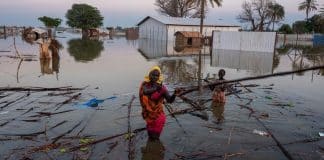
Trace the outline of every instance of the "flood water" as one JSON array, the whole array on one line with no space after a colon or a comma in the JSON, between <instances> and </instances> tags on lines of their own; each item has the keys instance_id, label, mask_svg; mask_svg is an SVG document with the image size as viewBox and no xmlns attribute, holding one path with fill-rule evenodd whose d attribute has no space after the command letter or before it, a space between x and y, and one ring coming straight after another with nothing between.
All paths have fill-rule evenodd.
<instances>
[{"instance_id":1,"label":"flood water","mask_svg":"<svg viewBox=\"0 0 324 160\"><path fill-rule=\"evenodd\" d=\"M193 112L200 115L207 115L208 119L202 119L192 114L176 115L177 119L168 116L160 141L148 142L146 132L137 133L129 146L127 138L122 136L90 146L85 151L63 152L62 150L79 144L81 139L87 136L93 139L107 137L127 132L127 106L133 95L137 96L132 104L131 121L131 129L146 127L140 115L141 108L137 97L139 86L147 72L153 65L159 65L164 75L164 82L172 93L174 87L196 85L198 66L198 55L199 49L191 48L176 48L173 42L142 40L128 40L124 37L101 37L97 40L82 40L80 34L58 33L56 39L59 44L59 55L49 60L39 60L39 44L35 42L31 44L26 42L19 36L15 37L16 48L21 55L34 55L32 60L22 61L9 57L15 55L14 38L0 39L0 51L10 51L0 53L0 87L61 87L65 86L80 87L86 87L84 90L63 96L48 96L49 92L31 92L30 96L21 98L26 92L0 92L0 105L5 107L1 107L0 114L0 156L5 159L82 159L194 159L288 159L289 155L296 159L324 159L324 142L318 132L324 132L324 111L323 105L324 89L324 70L317 70L296 74L259 80L241 82L245 85L254 84L259 86L249 88L252 92L238 86L237 90L243 90L237 96L233 95L228 96L226 104L223 109L214 109L210 101L203 104L208 110ZM314 47L308 44L296 46L292 45L283 45L278 43L274 53L226 51L222 50L211 50L208 46L202 49L203 77L217 77L218 70L222 68L226 70L226 79L233 79L301 69L315 66L324 65L324 47ZM102 99L113 96L117 97L105 101L96 108L90 108L80 107L80 104L94 97ZM208 89L201 94L193 93L186 95L193 100L200 101L209 99L212 94ZM67 133L57 141L61 144L58 147L35 151L35 148L49 144L61 133ZM15 134L26 134L38 132L61 122L65 123L44 133L31 136L15 136ZM253 131L271 132L288 153L288 157L272 137L259 135ZM174 110L179 109L190 108L190 105L177 98L175 103L171 104ZM57 103L63 102L75 93L83 93L79 97L57 109ZM73 111L55 115L35 117L36 112L53 112L72 110ZM223 123L217 123L218 115L224 115ZM246 106L253 108L253 114ZM36 121L25 121L32 119Z\"/></svg>"}]
</instances>

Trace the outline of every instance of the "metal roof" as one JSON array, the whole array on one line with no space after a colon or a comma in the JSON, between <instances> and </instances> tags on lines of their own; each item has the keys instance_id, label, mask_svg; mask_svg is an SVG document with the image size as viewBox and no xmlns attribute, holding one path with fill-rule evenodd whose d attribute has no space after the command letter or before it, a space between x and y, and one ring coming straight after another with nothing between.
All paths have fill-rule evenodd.
<instances>
[{"instance_id":1,"label":"metal roof","mask_svg":"<svg viewBox=\"0 0 324 160\"><path fill-rule=\"evenodd\" d=\"M172 25L189 26L199 26L200 24L200 18L191 18L175 17L171 17L161 16L159 17L147 16L137 24L137 26L141 25L143 23L150 18L151 18L164 24L168 25ZM218 22L213 21L210 19L205 19L204 22L204 26L222 27L239 27L241 26L225 24Z\"/></svg>"}]
</instances>

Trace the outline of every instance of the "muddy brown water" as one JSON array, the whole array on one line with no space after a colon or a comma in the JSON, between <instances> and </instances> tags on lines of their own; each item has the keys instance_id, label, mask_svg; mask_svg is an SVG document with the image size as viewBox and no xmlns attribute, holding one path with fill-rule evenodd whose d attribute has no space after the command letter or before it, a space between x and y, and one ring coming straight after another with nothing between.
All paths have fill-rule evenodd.
<instances>
[{"instance_id":1,"label":"muddy brown water","mask_svg":"<svg viewBox=\"0 0 324 160\"><path fill-rule=\"evenodd\" d=\"M107 38L101 38L97 41L86 42L81 40L78 34L61 33L56 40L60 43L59 59L44 61L39 60L39 43L30 44L16 37L16 47L21 54L28 55L34 55L33 61L22 61L8 57L16 54L13 45L13 38L0 39L0 50L12 52L0 52L0 87L60 87L64 86L81 87L89 86L83 90L56 96L48 96L55 94L64 93L59 91L37 92L31 92L28 97L26 92L0 92L0 134L0 153L1 159L81 159L153 159L290 159L324 159L324 143L323 138L319 136L319 132L324 132L323 120L324 74L323 70L318 70L297 74L260 80L241 82L245 84L258 84L258 87L249 87L254 92L249 92L240 87L235 88L243 91L237 95L242 99L232 95L227 97L227 102L223 109L212 109L210 100L205 103L206 110L192 114L176 115L178 122L169 115L160 141L148 141L146 131L139 132L132 138L131 145L125 136L121 136L72 152L66 151L71 147L78 145L88 137L90 141L127 132L127 106L133 95L137 96L138 87L149 68L155 65L160 65L165 76L165 83L171 91L176 86L189 86L195 81L198 58L195 49L187 49L180 52L170 50L175 46L168 47L169 43L154 41L145 46L148 40L127 40L123 37ZM213 77L221 67L226 70L226 79L233 79L292 70L324 64L324 52L322 48L299 46L287 46L278 48L275 53L262 53L223 51L214 51L210 54L208 49L204 49L203 62L203 76ZM132 103L131 122L131 129L146 127L140 115L140 106L138 98ZM94 97L101 99L113 96L117 97L105 101L94 108L86 107L79 105ZM194 92L186 96L196 101L210 99L211 91L205 90L201 96ZM177 110L192 107L178 98L171 106ZM275 138L283 147L280 148L273 137L258 135L256 131L271 132ZM62 105L56 110L58 104L65 101L78 93L82 93L79 97L66 104ZM45 146L64 133L66 134L57 140L57 147ZM224 119L220 124L216 121L223 110ZM40 115L40 112L59 113L49 116ZM208 120L199 118L196 114L208 116ZM255 111L253 115L246 106Z\"/></svg>"}]
</instances>

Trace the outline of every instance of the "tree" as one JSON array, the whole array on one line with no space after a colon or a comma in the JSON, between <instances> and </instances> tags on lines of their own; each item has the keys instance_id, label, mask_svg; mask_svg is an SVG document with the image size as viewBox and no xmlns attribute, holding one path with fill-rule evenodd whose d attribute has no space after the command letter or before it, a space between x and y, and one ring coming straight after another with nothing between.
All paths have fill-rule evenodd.
<instances>
[{"instance_id":1,"label":"tree","mask_svg":"<svg viewBox=\"0 0 324 160\"><path fill-rule=\"evenodd\" d=\"M68 10L65 16L66 16L67 20L67 25L69 25L71 27L81 28L83 37L86 37L87 35L87 30L91 28L96 28L103 25L103 18L101 15L99 10L98 9L87 4L73 4L71 9Z\"/></svg>"},{"instance_id":2,"label":"tree","mask_svg":"<svg viewBox=\"0 0 324 160\"><path fill-rule=\"evenodd\" d=\"M314 0L305 0L305 1L300 3L298 7L299 12L300 11L304 11L305 9L306 17L307 22L309 18L309 14L312 10L313 11L317 10L317 7L315 7L319 4L315 3L318 1Z\"/></svg>"},{"instance_id":3,"label":"tree","mask_svg":"<svg viewBox=\"0 0 324 160\"><path fill-rule=\"evenodd\" d=\"M207 0L187 0L191 3L195 3L199 8L200 6L200 33L203 34L203 21L205 17L205 8L207 5ZM198 64L199 62L198 75L198 85L200 93L202 91L201 78L201 50L199 53L199 57ZM216 4L219 8L222 4L222 0L209 0L211 6L214 7Z\"/></svg>"},{"instance_id":4,"label":"tree","mask_svg":"<svg viewBox=\"0 0 324 160\"><path fill-rule=\"evenodd\" d=\"M158 8L158 10L161 14L166 15L172 17L191 17L196 14L199 10L197 6L189 0L156 0L155 4Z\"/></svg>"},{"instance_id":5,"label":"tree","mask_svg":"<svg viewBox=\"0 0 324 160\"><path fill-rule=\"evenodd\" d=\"M57 18L53 18L45 16L41 17L39 17L38 20L42 22L43 22L44 25L49 28L56 27L57 27L61 24L62 20L63 19Z\"/></svg>"},{"instance_id":6,"label":"tree","mask_svg":"<svg viewBox=\"0 0 324 160\"><path fill-rule=\"evenodd\" d=\"M292 28L294 33L308 33L312 31L307 27L307 21L295 21L297 22L293 23L293 28Z\"/></svg>"},{"instance_id":7,"label":"tree","mask_svg":"<svg viewBox=\"0 0 324 160\"><path fill-rule=\"evenodd\" d=\"M272 23L272 31L274 31L274 27L275 23L278 23L284 19L285 15L284 7L281 5L277 3L272 3L267 7L269 7L268 10L268 16L270 16L270 19L271 23L268 24L270 25Z\"/></svg>"},{"instance_id":8,"label":"tree","mask_svg":"<svg viewBox=\"0 0 324 160\"><path fill-rule=\"evenodd\" d=\"M281 33L288 34L292 34L293 33L292 29L289 24L284 24L277 30Z\"/></svg>"},{"instance_id":9,"label":"tree","mask_svg":"<svg viewBox=\"0 0 324 160\"><path fill-rule=\"evenodd\" d=\"M251 30L254 31L264 31L266 27L270 25L271 23L275 23L278 22L284 18L284 8L280 5L275 3L271 0L253 0L250 2L243 2L242 7L243 10L240 15L237 16L237 19L242 23L246 23L250 24Z\"/></svg>"},{"instance_id":10,"label":"tree","mask_svg":"<svg viewBox=\"0 0 324 160\"><path fill-rule=\"evenodd\" d=\"M307 21L296 21L293 25L293 31L296 33L309 33L313 32L318 33L324 33L324 17L320 15L314 15Z\"/></svg>"},{"instance_id":11,"label":"tree","mask_svg":"<svg viewBox=\"0 0 324 160\"><path fill-rule=\"evenodd\" d=\"M324 17L319 15L313 15L315 16L311 17L309 21L312 26L313 31L316 33L324 33Z\"/></svg>"},{"instance_id":12,"label":"tree","mask_svg":"<svg viewBox=\"0 0 324 160\"><path fill-rule=\"evenodd\" d=\"M200 20L200 32L202 35L203 29L203 21L205 17L205 11L207 7L207 0L187 0L191 3L193 3L197 5L200 9L199 8L200 12L199 16ZM221 7L222 3L222 0L209 0L211 7L212 5L213 9L216 4L218 7Z\"/></svg>"}]
</instances>

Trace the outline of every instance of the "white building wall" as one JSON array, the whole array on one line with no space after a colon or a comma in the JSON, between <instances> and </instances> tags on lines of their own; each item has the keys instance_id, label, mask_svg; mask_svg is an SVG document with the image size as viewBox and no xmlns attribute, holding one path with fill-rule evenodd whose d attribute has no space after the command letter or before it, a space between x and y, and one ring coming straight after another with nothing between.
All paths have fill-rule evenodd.
<instances>
[{"instance_id":1,"label":"white building wall","mask_svg":"<svg viewBox=\"0 0 324 160\"><path fill-rule=\"evenodd\" d=\"M231 50L250 51L263 52L274 52L276 32L215 32L217 31L213 32L213 51L214 49Z\"/></svg>"},{"instance_id":2,"label":"white building wall","mask_svg":"<svg viewBox=\"0 0 324 160\"><path fill-rule=\"evenodd\" d=\"M174 38L174 34L178 31L195 31L200 32L200 26L182 26L172 25L168 25L167 27L169 40L171 40L173 41L175 37ZM212 34L214 30L219 31L239 31L240 27L213 27L205 26L203 29L203 35L206 36L212 36Z\"/></svg>"},{"instance_id":3,"label":"white building wall","mask_svg":"<svg viewBox=\"0 0 324 160\"><path fill-rule=\"evenodd\" d=\"M162 23L153 19L150 18L147 20L139 26L139 38L150 39L166 40L167 39L166 30L166 25L165 25Z\"/></svg>"}]
</instances>

